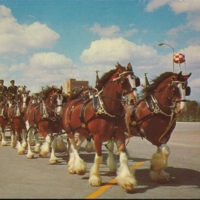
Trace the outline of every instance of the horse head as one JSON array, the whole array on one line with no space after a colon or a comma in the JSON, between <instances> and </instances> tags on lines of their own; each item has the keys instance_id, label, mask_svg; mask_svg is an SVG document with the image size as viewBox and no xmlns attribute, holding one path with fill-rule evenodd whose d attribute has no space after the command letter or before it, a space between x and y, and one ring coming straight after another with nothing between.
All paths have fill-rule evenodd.
<instances>
[{"instance_id":1,"label":"horse head","mask_svg":"<svg viewBox=\"0 0 200 200\"><path fill-rule=\"evenodd\" d=\"M126 67L122 67L118 62L116 66L117 72L117 78L115 73L114 76L113 81L118 81L120 87L118 88L119 93L123 94L122 95L127 97L128 102L134 101L136 104L139 100L137 92L137 87L140 86L140 79L136 76L135 75L132 68L131 64L129 62L128 65Z\"/></svg>"},{"instance_id":2,"label":"horse head","mask_svg":"<svg viewBox=\"0 0 200 200\"><path fill-rule=\"evenodd\" d=\"M29 100L30 101L29 95L30 91L31 90L25 90L25 87L24 90L20 91L20 95L19 93L20 97L21 108L23 111L26 107Z\"/></svg>"},{"instance_id":3,"label":"horse head","mask_svg":"<svg viewBox=\"0 0 200 200\"><path fill-rule=\"evenodd\" d=\"M183 75L181 71L178 74L170 72L165 72L158 77L151 81L154 82L147 87L143 89L143 91L146 95L150 97L155 104L157 104L158 108L168 114L174 110L176 114L177 113L181 114L185 112L186 110L186 101L185 97L189 95L190 95L190 88L187 84L187 79L190 77L191 73L187 75Z\"/></svg>"},{"instance_id":4,"label":"horse head","mask_svg":"<svg viewBox=\"0 0 200 200\"><path fill-rule=\"evenodd\" d=\"M6 100L6 103L9 109L12 105L13 105L14 101L11 93L7 93L6 98L5 96Z\"/></svg>"},{"instance_id":5,"label":"horse head","mask_svg":"<svg viewBox=\"0 0 200 200\"><path fill-rule=\"evenodd\" d=\"M62 116L63 106L63 100L64 98L62 93L63 89L62 86L59 88L54 87L56 86L52 86L52 90L49 96L51 104L55 106L55 111L56 115L61 116Z\"/></svg>"},{"instance_id":6,"label":"horse head","mask_svg":"<svg viewBox=\"0 0 200 200\"><path fill-rule=\"evenodd\" d=\"M172 86L173 88L174 95L176 95L176 100L177 104L176 109L176 113L182 114L186 112L187 111L186 102L186 96L189 96L191 92L191 88L188 85L188 79L191 75L191 73L184 75L183 75L181 71L177 76L177 80L172 80L172 85L174 84L175 84L175 88Z\"/></svg>"},{"instance_id":7,"label":"horse head","mask_svg":"<svg viewBox=\"0 0 200 200\"><path fill-rule=\"evenodd\" d=\"M131 102L137 101L138 97L137 98L136 87L139 86L137 81L137 84L135 76L136 77L133 72L132 67L130 63L125 67L121 66L118 62L116 66L116 68L104 74L98 81L98 85L96 85L96 88L98 92L98 98L99 98L101 102L100 104L104 105L101 109L105 111L107 107L107 114L109 111L110 115L115 116L114 113L118 113L118 114L124 112L124 109L121 102L127 101L129 102L133 101Z\"/></svg>"}]
</instances>

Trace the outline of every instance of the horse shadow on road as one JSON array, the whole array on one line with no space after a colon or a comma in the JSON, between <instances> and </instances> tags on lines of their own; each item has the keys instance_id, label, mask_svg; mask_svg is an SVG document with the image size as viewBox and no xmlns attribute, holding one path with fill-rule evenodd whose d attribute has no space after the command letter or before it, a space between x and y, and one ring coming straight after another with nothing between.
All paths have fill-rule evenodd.
<instances>
[{"instance_id":1,"label":"horse shadow on road","mask_svg":"<svg viewBox=\"0 0 200 200\"><path fill-rule=\"evenodd\" d=\"M165 172L166 172L170 174L170 178L168 183L163 184L153 181L150 176L150 168L137 168L135 172L135 176L138 184L138 187L136 187L134 193L144 193L149 190L154 189L158 187L175 187L186 186L195 188L199 190L200 188L200 183L199 179L200 175L200 171L198 171L191 169L175 167L170 166L166 168ZM87 153L83 152L85 153L81 153L81 158L87 163L93 163L94 161L95 153ZM111 172L107 171L108 169L109 168L105 167L100 166L100 172L101 176L111 176L109 177L114 178L116 177L116 173ZM129 161L138 162L150 161L148 160L150 159L142 158L135 158L131 157L130 156ZM102 151L103 160L102 164L106 166L107 152L108 151ZM90 177L85 177L82 179L86 179ZM107 183L103 183L101 184L105 184Z\"/></svg>"},{"instance_id":2,"label":"horse shadow on road","mask_svg":"<svg viewBox=\"0 0 200 200\"><path fill-rule=\"evenodd\" d=\"M197 171L192 169L180 168L172 167L168 167L165 171L170 174L170 178L168 183L163 184L153 181L150 176L150 169L137 169L135 175L136 178L138 183L138 186L146 186L141 188L140 187L136 188L135 192L133 193L143 193L147 191L148 190L154 189L158 187L168 187L173 186L171 187L187 186L191 187L191 186L199 190L200 188L200 183L199 179L200 175L200 171Z\"/></svg>"}]
</instances>

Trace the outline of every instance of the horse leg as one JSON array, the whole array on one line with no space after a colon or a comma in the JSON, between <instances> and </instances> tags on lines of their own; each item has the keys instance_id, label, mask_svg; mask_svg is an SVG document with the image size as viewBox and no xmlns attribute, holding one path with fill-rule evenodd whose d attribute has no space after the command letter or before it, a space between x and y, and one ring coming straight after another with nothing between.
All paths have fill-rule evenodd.
<instances>
[{"instance_id":1,"label":"horse leg","mask_svg":"<svg viewBox=\"0 0 200 200\"><path fill-rule=\"evenodd\" d=\"M89 153L90 152L94 152L94 145L91 139L92 138L86 138L86 142L87 142L85 146L85 150Z\"/></svg>"},{"instance_id":2,"label":"horse leg","mask_svg":"<svg viewBox=\"0 0 200 200\"><path fill-rule=\"evenodd\" d=\"M22 129L22 146L24 149L24 151L27 147L26 134L26 129Z\"/></svg>"},{"instance_id":3,"label":"horse leg","mask_svg":"<svg viewBox=\"0 0 200 200\"><path fill-rule=\"evenodd\" d=\"M76 149L79 151L82 144L85 140L85 137L83 135L77 134L75 136L76 140L75 141Z\"/></svg>"},{"instance_id":4,"label":"horse leg","mask_svg":"<svg viewBox=\"0 0 200 200\"><path fill-rule=\"evenodd\" d=\"M36 129L34 133L35 142L34 151L35 153L39 153L40 151L41 143L40 145L39 138L39 134Z\"/></svg>"},{"instance_id":5,"label":"horse leg","mask_svg":"<svg viewBox=\"0 0 200 200\"><path fill-rule=\"evenodd\" d=\"M134 176L134 170L133 168L128 166L128 156L126 152L121 150L119 156L120 166L117 171L117 175L116 179L118 184L122 187L129 193L129 192L133 192L134 187L137 185L137 182ZM115 143L117 144L119 151L121 148L124 149L125 149L125 147L123 148L123 145L119 145L121 144L119 142Z\"/></svg>"},{"instance_id":6,"label":"horse leg","mask_svg":"<svg viewBox=\"0 0 200 200\"><path fill-rule=\"evenodd\" d=\"M80 157L78 153L78 151L76 143L74 138L72 137L73 138L69 138L70 144L69 156L68 167L69 173L73 174L75 173L81 175L85 174L86 170L86 164Z\"/></svg>"},{"instance_id":7,"label":"horse leg","mask_svg":"<svg viewBox=\"0 0 200 200\"><path fill-rule=\"evenodd\" d=\"M34 158L34 154L31 149L31 140L32 132L32 128L29 127L29 123L27 122L26 121L26 126L28 131L27 136L28 150L27 154L27 158L30 159Z\"/></svg>"},{"instance_id":8,"label":"horse leg","mask_svg":"<svg viewBox=\"0 0 200 200\"><path fill-rule=\"evenodd\" d=\"M114 147L114 141L112 140L110 140L107 144L108 151L107 164L109 168L109 171L112 172L116 172L117 170L117 163L115 157L113 153Z\"/></svg>"},{"instance_id":9,"label":"horse leg","mask_svg":"<svg viewBox=\"0 0 200 200\"><path fill-rule=\"evenodd\" d=\"M2 146L6 146L8 142L7 141L5 135L5 130L6 129L2 128L1 129L2 133L1 131L2 141Z\"/></svg>"},{"instance_id":10,"label":"horse leg","mask_svg":"<svg viewBox=\"0 0 200 200\"><path fill-rule=\"evenodd\" d=\"M66 146L64 142L62 137L60 136L59 135L56 139L56 150L60 152L66 152Z\"/></svg>"},{"instance_id":11,"label":"horse leg","mask_svg":"<svg viewBox=\"0 0 200 200\"><path fill-rule=\"evenodd\" d=\"M42 144L39 155L41 157L47 157L47 156L50 152L51 137L48 135L45 137L45 142Z\"/></svg>"},{"instance_id":12,"label":"horse leg","mask_svg":"<svg viewBox=\"0 0 200 200\"><path fill-rule=\"evenodd\" d=\"M151 166L151 170L150 175L153 180L158 182L161 183L165 183L169 181L170 175L170 174L165 172L164 169L167 168L167 163L168 157L170 153L169 147L166 145L164 144L160 146L162 147L158 147L156 153L152 155L152 157L150 161Z\"/></svg>"},{"instance_id":13,"label":"horse leg","mask_svg":"<svg viewBox=\"0 0 200 200\"><path fill-rule=\"evenodd\" d=\"M25 153L25 150L21 143L22 139L21 137L22 129L18 129L17 132L18 136L17 147L16 147L18 151L18 155L19 154L21 155Z\"/></svg>"},{"instance_id":14,"label":"horse leg","mask_svg":"<svg viewBox=\"0 0 200 200\"><path fill-rule=\"evenodd\" d=\"M95 145L96 154L95 155L94 163L90 170L90 173L89 184L93 186L100 186L102 181L102 180L99 173L99 167L102 162L103 158L101 153L102 149L102 143L98 141L97 137L94 141Z\"/></svg>"},{"instance_id":15,"label":"horse leg","mask_svg":"<svg viewBox=\"0 0 200 200\"><path fill-rule=\"evenodd\" d=\"M11 139L11 147L14 148L16 147L17 143L17 137L15 131L16 130L12 130Z\"/></svg>"},{"instance_id":16,"label":"horse leg","mask_svg":"<svg viewBox=\"0 0 200 200\"><path fill-rule=\"evenodd\" d=\"M51 144L52 149L51 150L51 154L49 162L52 164L54 164L58 162L58 159L55 155L56 145L57 147L56 141L57 139L54 135L53 140Z\"/></svg>"}]
</instances>

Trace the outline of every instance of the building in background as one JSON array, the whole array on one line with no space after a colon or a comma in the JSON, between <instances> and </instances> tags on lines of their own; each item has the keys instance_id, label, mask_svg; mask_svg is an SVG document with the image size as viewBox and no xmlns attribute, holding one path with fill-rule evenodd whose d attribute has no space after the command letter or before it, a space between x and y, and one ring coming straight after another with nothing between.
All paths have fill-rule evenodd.
<instances>
[{"instance_id":1,"label":"building in background","mask_svg":"<svg viewBox=\"0 0 200 200\"><path fill-rule=\"evenodd\" d=\"M84 86L82 87L87 87L89 86L89 82L87 81L81 80L71 79L67 79L65 83L64 81L64 93L66 93L66 94L73 90L73 89L77 87L78 88Z\"/></svg>"}]
</instances>

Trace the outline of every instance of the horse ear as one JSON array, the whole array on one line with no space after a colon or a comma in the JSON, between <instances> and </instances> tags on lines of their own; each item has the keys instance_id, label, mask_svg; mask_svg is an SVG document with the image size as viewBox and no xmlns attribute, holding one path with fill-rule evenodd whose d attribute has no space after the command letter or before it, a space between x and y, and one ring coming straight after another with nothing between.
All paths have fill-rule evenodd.
<instances>
[{"instance_id":1,"label":"horse ear","mask_svg":"<svg viewBox=\"0 0 200 200\"><path fill-rule=\"evenodd\" d=\"M128 71L132 71L132 65L129 63L128 62L126 69Z\"/></svg>"},{"instance_id":2,"label":"horse ear","mask_svg":"<svg viewBox=\"0 0 200 200\"><path fill-rule=\"evenodd\" d=\"M192 73L190 73L186 75L183 75L184 81L185 81L190 77Z\"/></svg>"},{"instance_id":3,"label":"horse ear","mask_svg":"<svg viewBox=\"0 0 200 200\"><path fill-rule=\"evenodd\" d=\"M178 78L179 80L182 76L182 72L181 70L178 74Z\"/></svg>"},{"instance_id":4,"label":"horse ear","mask_svg":"<svg viewBox=\"0 0 200 200\"><path fill-rule=\"evenodd\" d=\"M62 92L63 89L62 85L60 88L61 92Z\"/></svg>"}]
</instances>

